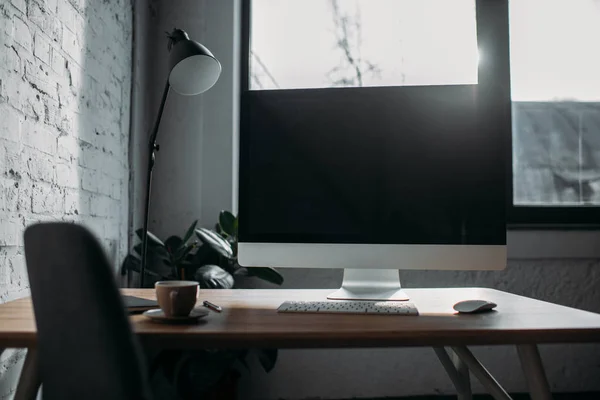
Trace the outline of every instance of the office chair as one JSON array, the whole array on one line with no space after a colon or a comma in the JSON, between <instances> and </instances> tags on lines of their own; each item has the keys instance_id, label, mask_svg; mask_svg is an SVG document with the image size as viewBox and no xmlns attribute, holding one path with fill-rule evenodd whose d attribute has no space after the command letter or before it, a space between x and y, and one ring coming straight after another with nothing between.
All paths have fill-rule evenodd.
<instances>
[{"instance_id":1,"label":"office chair","mask_svg":"<svg viewBox=\"0 0 600 400\"><path fill-rule=\"evenodd\" d=\"M105 254L98 242L87 229L71 223L43 223L28 227L25 232L25 253L37 328L37 345L40 374L44 399L104 399L124 400L150 398L145 373L114 277Z\"/></svg>"}]
</instances>

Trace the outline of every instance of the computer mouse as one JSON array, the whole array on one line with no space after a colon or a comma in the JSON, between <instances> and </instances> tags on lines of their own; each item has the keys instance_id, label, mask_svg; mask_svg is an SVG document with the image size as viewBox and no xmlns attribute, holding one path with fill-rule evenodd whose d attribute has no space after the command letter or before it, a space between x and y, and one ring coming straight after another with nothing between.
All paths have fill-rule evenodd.
<instances>
[{"instance_id":1,"label":"computer mouse","mask_svg":"<svg viewBox=\"0 0 600 400\"><path fill-rule=\"evenodd\" d=\"M461 301L457 303L453 306L454 310L458 311L460 313L477 313L481 312L490 311L498 305L490 301L482 300L464 300L466 301Z\"/></svg>"}]
</instances>

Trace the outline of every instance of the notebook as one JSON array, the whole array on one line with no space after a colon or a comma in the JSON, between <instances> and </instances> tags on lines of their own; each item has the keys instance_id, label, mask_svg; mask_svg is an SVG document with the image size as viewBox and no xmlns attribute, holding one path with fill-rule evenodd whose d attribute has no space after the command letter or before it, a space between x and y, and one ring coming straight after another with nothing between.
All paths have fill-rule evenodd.
<instances>
[{"instance_id":1,"label":"notebook","mask_svg":"<svg viewBox=\"0 0 600 400\"><path fill-rule=\"evenodd\" d=\"M130 313L141 312L151 309L158 308L158 303L155 301L137 297L124 295L122 298L126 308Z\"/></svg>"}]
</instances>

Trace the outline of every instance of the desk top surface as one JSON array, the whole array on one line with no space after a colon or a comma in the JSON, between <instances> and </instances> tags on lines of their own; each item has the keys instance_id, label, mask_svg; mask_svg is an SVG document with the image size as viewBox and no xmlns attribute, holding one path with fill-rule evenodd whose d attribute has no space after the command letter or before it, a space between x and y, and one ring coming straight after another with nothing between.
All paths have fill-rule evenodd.
<instances>
[{"instance_id":1,"label":"desk top surface","mask_svg":"<svg viewBox=\"0 0 600 400\"><path fill-rule=\"evenodd\" d=\"M600 315L491 289L477 288L453 288L449 289L405 289L419 310L421 316L401 316L277 313L276 308L285 300L324 300L332 290L240 290L201 290L199 301L208 300L223 307L223 313L212 312L197 325L170 325L153 322L141 315L131 315L132 327L144 344L166 348L262 347L299 348L337 347L374 347L505 344L582 342L600 342ZM26 298L0 305L0 347L35 347L36 330L30 299ZM499 304L495 311L481 314L459 315L452 308L454 303L467 299L485 299ZM154 289L125 289L123 293L155 300Z\"/></svg>"}]
</instances>

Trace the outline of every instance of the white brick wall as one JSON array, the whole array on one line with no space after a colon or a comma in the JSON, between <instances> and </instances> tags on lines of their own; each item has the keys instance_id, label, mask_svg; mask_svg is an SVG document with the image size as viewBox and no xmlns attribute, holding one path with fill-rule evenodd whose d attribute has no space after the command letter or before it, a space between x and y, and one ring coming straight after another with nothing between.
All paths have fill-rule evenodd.
<instances>
[{"instance_id":1,"label":"white brick wall","mask_svg":"<svg viewBox=\"0 0 600 400\"><path fill-rule=\"evenodd\" d=\"M132 31L132 10L130 0L0 0L0 303L29 294L23 250L22 236L25 226L38 221L59 220L79 222L88 226L99 237L117 266L127 250L128 196L128 153ZM14 366L23 355L19 353L5 354L0 359L0 400L11 398L14 390Z\"/></svg>"}]
</instances>

